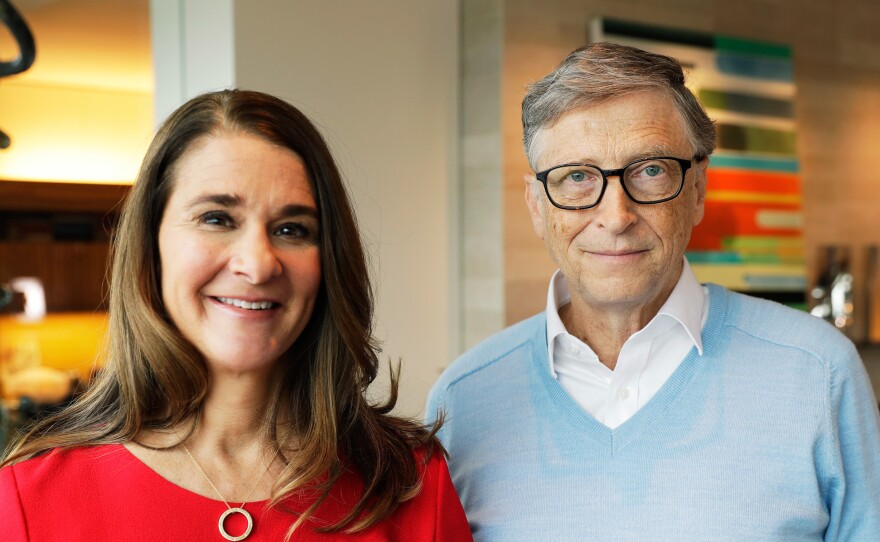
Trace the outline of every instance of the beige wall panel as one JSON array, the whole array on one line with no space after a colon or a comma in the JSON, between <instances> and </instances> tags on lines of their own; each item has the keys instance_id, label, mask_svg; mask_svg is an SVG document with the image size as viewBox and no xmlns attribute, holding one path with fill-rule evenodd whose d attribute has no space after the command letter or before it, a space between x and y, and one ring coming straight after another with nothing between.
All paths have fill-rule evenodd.
<instances>
[{"instance_id":1,"label":"beige wall panel","mask_svg":"<svg viewBox=\"0 0 880 542\"><path fill-rule=\"evenodd\" d=\"M347 183L367 247L377 297L375 333L385 346L379 388L388 383L384 361L401 359L403 366L398 413L420 416L430 385L456 354L458 327L457 211L458 185L458 4L453 0L400 2L393 0L327 2L320 0L236 0L235 5L235 84L275 93L301 108L317 125L327 139Z\"/></svg>"}]
</instances>

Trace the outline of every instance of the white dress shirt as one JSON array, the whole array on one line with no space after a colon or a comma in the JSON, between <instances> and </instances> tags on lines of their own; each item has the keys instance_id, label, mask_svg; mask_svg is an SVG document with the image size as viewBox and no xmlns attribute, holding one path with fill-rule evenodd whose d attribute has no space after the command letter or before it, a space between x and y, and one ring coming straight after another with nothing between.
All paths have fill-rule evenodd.
<instances>
[{"instance_id":1,"label":"white dress shirt","mask_svg":"<svg viewBox=\"0 0 880 542\"><path fill-rule=\"evenodd\" d=\"M681 276L673 291L658 313L645 327L628 338L622 348L613 371L603 364L588 345L568 333L559 316L559 309L570 302L570 292L567 280L559 270L551 277L547 305L547 330L550 371L564 389L590 414L606 426L613 429L624 423L652 398L678 367L693 347L702 355L701 331L708 312L708 296L685 260Z\"/></svg>"}]
</instances>

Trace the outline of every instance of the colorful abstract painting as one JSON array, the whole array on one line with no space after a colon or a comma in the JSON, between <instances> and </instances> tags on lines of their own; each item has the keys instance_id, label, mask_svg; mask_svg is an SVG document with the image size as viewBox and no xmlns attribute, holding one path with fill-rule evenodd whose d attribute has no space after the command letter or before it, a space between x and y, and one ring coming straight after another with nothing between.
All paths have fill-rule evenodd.
<instances>
[{"instance_id":1,"label":"colorful abstract painting","mask_svg":"<svg viewBox=\"0 0 880 542\"><path fill-rule=\"evenodd\" d=\"M716 123L719 144L710 161L705 218L694 232L686 255L700 281L722 284L732 289L798 306L805 305L806 275L802 229L802 194L796 150L795 93L791 49L783 45L606 19L596 19L591 23L590 41L615 41L679 59L686 71L688 84Z\"/></svg>"}]
</instances>

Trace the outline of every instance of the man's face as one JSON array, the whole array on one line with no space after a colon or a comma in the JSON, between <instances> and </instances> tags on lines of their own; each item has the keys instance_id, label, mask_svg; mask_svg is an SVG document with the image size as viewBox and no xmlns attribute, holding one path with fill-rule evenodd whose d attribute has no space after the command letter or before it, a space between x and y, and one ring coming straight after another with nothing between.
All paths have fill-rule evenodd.
<instances>
[{"instance_id":1,"label":"man's face","mask_svg":"<svg viewBox=\"0 0 880 542\"><path fill-rule=\"evenodd\" d=\"M536 234L544 240L551 257L569 281L573 302L595 311L637 311L650 318L658 311L674 287L680 275L683 256L693 228L703 217L708 159L704 159L687 171L684 187L678 197L670 201L651 205L637 204L627 197L617 177L610 177L603 197L597 206L584 210L565 210L554 207L533 175L526 177L526 197ZM620 168L637 159L652 156L668 156L693 159L693 148L687 139L682 121L670 98L657 91L646 91L625 96L564 115L557 123L539 131L536 138L536 168L540 171L560 164L577 162L592 164L604 169Z\"/></svg>"}]
</instances>

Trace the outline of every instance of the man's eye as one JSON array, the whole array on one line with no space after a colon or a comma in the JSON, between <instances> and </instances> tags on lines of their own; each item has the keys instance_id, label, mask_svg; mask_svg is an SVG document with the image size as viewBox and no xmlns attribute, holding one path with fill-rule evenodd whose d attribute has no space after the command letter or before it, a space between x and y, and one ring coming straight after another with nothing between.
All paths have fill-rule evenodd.
<instances>
[{"instance_id":1,"label":"man's eye","mask_svg":"<svg viewBox=\"0 0 880 542\"><path fill-rule=\"evenodd\" d=\"M654 177L662 174L663 170L659 165L653 164L655 165L650 165L644 168L644 173L650 177Z\"/></svg>"},{"instance_id":2,"label":"man's eye","mask_svg":"<svg viewBox=\"0 0 880 542\"><path fill-rule=\"evenodd\" d=\"M591 181L595 180L596 176L595 174L589 171L583 170L577 170L571 171L568 175L568 179L575 183L581 183L587 181Z\"/></svg>"}]
</instances>

